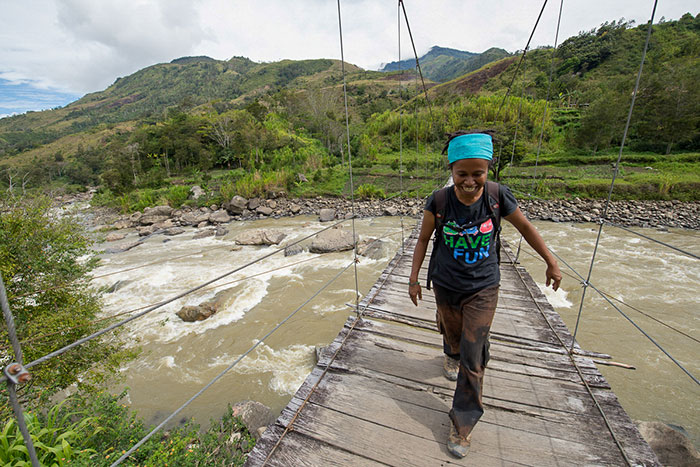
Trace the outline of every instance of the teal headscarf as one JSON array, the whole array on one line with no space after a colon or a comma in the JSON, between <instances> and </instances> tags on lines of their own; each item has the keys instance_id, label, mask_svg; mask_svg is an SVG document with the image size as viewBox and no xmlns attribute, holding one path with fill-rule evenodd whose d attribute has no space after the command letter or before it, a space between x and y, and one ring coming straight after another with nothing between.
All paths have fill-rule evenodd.
<instances>
[{"instance_id":1,"label":"teal headscarf","mask_svg":"<svg viewBox=\"0 0 700 467\"><path fill-rule=\"evenodd\" d=\"M476 158L492 161L493 157L493 149L492 138L489 134L477 133L458 136L454 138L449 142L448 149L448 162L451 163L461 159Z\"/></svg>"}]
</instances>

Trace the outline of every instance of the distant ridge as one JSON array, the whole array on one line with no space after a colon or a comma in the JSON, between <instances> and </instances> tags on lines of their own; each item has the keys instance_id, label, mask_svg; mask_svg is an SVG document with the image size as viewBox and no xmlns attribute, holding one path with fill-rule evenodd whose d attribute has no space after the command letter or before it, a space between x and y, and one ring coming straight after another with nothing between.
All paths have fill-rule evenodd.
<instances>
[{"instance_id":1,"label":"distant ridge","mask_svg":"<svg viewBox=\"0 0 700 467\"><path fill-rule=\"evenodd\" d=\"M427 54L419 58L422 71L425 77L436 82L445 82L466 74L478 69L487 64L511 55L506 50L498 48L491 48L481 53L476 53L437 46L433 46ZM383 72L395 71L399 69L411 69L415 67L415 59L411 58L386 64L379 70Z\"/></svg>"}]
</instances>

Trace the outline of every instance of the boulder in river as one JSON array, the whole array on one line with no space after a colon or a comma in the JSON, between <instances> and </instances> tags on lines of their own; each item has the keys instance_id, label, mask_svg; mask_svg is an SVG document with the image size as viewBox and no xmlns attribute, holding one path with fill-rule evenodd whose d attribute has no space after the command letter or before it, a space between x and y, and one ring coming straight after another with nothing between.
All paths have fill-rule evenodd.
<instances>
[{"instance_id":1,"label":"boulder in river","mask_svg":"<svg viewBox=\"0 0 700 467\"><path fill-rule=\"evenodd\" d=\"M216 235L216 230L212 229L208 229L195 233L192 239L199 239L214 236Z\"/></svg>"},{"instance_id":2,"label":"boulder in river","mask_svg":"<svg viewBox=\"0 0 700 467\"><path fill-rule=\"evenodd\" d=\"M247 209L248 200L242 196L236 195L230 201L228 205L228 211L232 214L238 215L242 214L245 209Z\"/></svg>"},{"instance_id":3,"label":"boulder in river","mask_svg":"<svg viewBox=\"0 0 700 467\"><path fill-rule=\"evenodd\" d=\"M689 439L679 431L661 422L655 422L643 421L637 423L642 436L647 442L657 456L661 464L666 466L687 467L696 466L700 465L700 454Z\"/></svg>"},{"instance_id":4,"label":"boulder in river","mask_svg":"<svg viewBox=\"0 0 700 467\"><path fill-rule=\"evenodd\" d=\"M354 240L351 232L346 231L341 228L333 228L319 233L312 241L309 251L313 253L325 253L351 250L354 245Z\"/></svg>"},{"instance_id":5,"label":"boulder in river","mask_svg":"<svg viewBox=\"0 0 700 467\"><path fill-rule=\"evenodd\" d=\"M255 437L260 436L258 432L259 428L268 426L275 421L275 417L269 408L263 404L255 401L248 400L236 403L232 408L233 417L234 416L240 417L250 433Z\"/></svg>"},{"instance_id":6,"label":"boulder in river","mask_svg":"<svg viewBox=\"0 0 700 467\"><path fill-rule=\"evenodd\" d=\"M267 229L256 229L254 230L246 230L240 233L235 239L236 243L243 245L268 245L279 244L287 235L278 231Z\"/></svg>"},{"instance_id":7,"label":"boulder in river","mask_svg":"<svg viewBox=\"0 0 700 467\"><path fill-rule=\"evenodd\" d=\"M184 306L176 313L183 321L188 322L202 321L210 317L218 311L216 306L211 303L207 302L197 306Z\"/></svg>"},{"instance_id":8,"label":"boulder in river","mask_svg":"<svg viewBox=\"0 0 700 467\"><path fill-rule=\"evenodd\" d=\"M106 242L111 242L121 240L125 238L127 234L123 232L112 232L108 234L107 234L105 238Z\"/></svg>"},{"instance_id":9,"label":"boulder in river","mask_svg":"<svg viewBox=\"0 0 700 467\"><path fill-rule=\"evenodd\" d=\"M231 221L231 217L226 210L221 209L214 212L209 215L209 221L218 224L223 223L227 223Z\"/></svg>"},{"instance_id":10,"label":"boulder in river","mask_svg":"<svg viewBox=\"0 0 700 467\"><path fill-rule=\"evenodd\" d=\"M153 207L148 207L144 209L144 216L150 215L155 216L164 216L168 217L172 215L174 209L172 207L165 205L161 205Z\"/></svg>"},{"instance_id":11,"label":"boulder in river","mask_svg":"<svg viewBox=\"0 0 700 467\"><path fill-rule=\"evenodd\" d=\"M336 209L325 208L320 210L319 217L320 222L327 222L332 221L335 219L336 213Z\"/></svg>"},{"instance_id":12,"label":"boulder in river","mask_svg":"<svg viewBox=\"0 0 700 467\"><path fill-rule=\"evenodd\" d=\"M383 258L386 254L386 241L379 239L369 238L358 243L358 255L364 256L373 259L377 260Z\"/></svg>"}]
</instances>

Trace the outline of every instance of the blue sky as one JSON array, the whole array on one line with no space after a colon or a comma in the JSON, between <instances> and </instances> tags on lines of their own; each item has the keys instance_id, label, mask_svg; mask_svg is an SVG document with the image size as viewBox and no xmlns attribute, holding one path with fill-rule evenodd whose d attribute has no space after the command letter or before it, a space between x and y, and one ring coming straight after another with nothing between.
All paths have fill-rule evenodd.
<instances>
[{"instance_id":1,"label":"blue sky","mask_svg":"<svg viewBox=\"0 0 700 467\"><path fill-rule=\"evenodd\" d=\"M274 61L282 59L340 58L336 2L330 0L149 0L0 0L0 116L64 105L88 93L103 90L119 77L131 74L145 67L184 56L206 55L221 61L240 54L256 61ZM418 53L423 54L436 45L479 53L491 47L500 47L512 52L523 48L542 4L542 0L404 0ZM398 59L397 4L396 0L341 0L346 61L368 69L378 69L382 64ZM560 41L577 33L595 28L603 22L625 18L640 24L648 22L654 0L566 0L563 7ZM560 1L549 0L533 42L533 46L553 44ZM700 10L697 0L661 0L655 18L677 19L686 12L696 15ZM402 58L408 58L410 46L406 29L402 24Z\"/></svg>"},{"instance_id":2,"label":"blue sky","mask_svg":"<svg viewBox=\"0 0 700 467\"><path fill-rule=\"evenodd\" d=\"M0 118L18 113L22 113L28 110L43 110L63 106L80 98L80 94L51 89L42 89L30 82L13 82L0 78Z\"/></svg>"}]
</instances>

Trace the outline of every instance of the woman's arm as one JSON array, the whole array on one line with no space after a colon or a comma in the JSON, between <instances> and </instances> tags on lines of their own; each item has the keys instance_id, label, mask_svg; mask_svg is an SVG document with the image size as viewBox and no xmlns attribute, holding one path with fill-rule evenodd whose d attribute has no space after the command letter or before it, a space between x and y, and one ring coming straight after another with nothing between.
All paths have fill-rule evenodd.
<instances>
[{"instance_id":1,"label":"woman's arm","mask_svg":"<svg viewBox=\"0 0 700 467\"><path fill-rule=\"evenodd\" d=\"M547 265L546 276L546 287L552 283L552 287L556 291L559 287L562 277L556 260L547 247L544 241L536 229L527 219L522 213L520 209L516 208L514 212L504 218L510 222L522 235L527 242L545 261Z\"/></svg>"},{"instance_id":2,"label":"woman's arm","mask_svg":"<svg viewBox=\"0 0 700 467\"><path fill-rule=\"evenodd\" d=\"M435 215L431 212L425 209L419 236L414 251L411 272L409 279L409 295L414 305L418 306L418 299L422 299L422 291L418 279L420 269L424 260L428 244L435 227Z\"/></svg>"}]
</instances>

